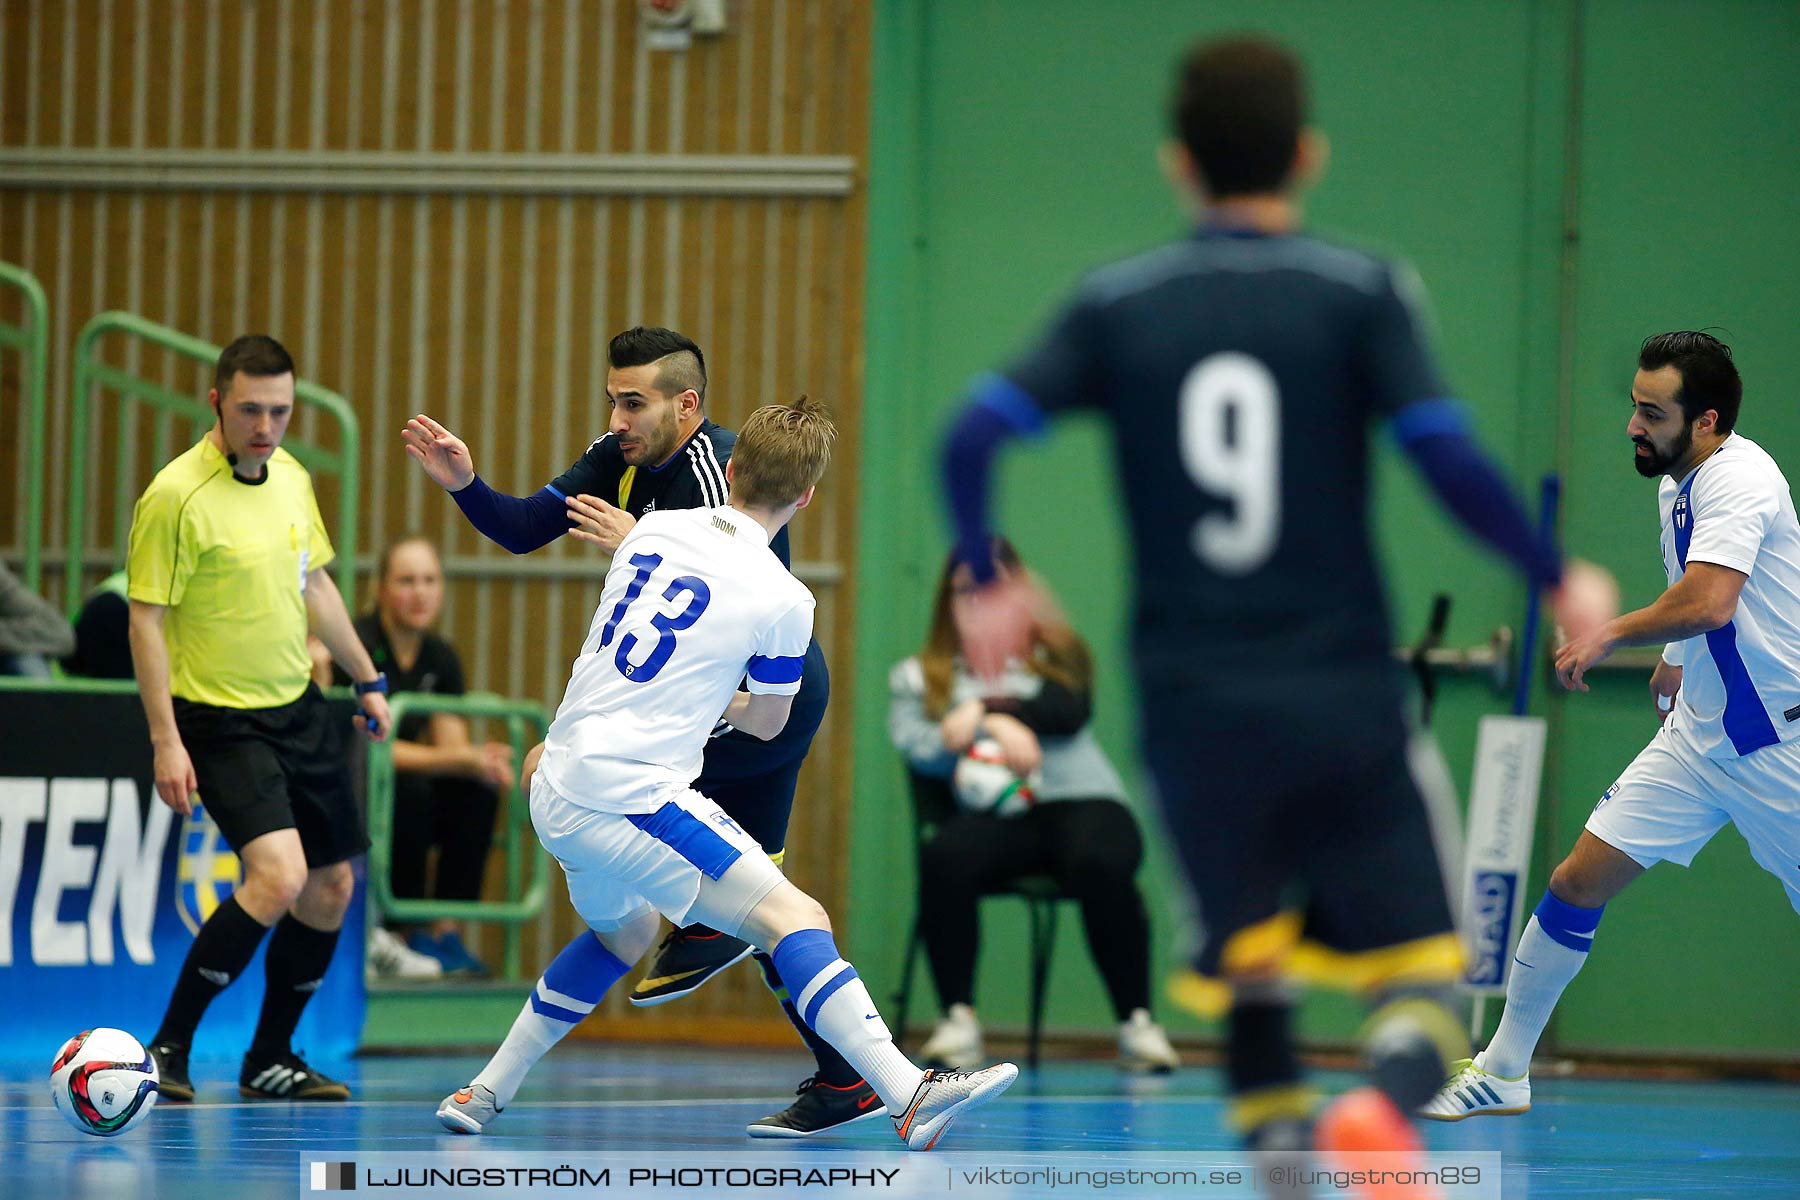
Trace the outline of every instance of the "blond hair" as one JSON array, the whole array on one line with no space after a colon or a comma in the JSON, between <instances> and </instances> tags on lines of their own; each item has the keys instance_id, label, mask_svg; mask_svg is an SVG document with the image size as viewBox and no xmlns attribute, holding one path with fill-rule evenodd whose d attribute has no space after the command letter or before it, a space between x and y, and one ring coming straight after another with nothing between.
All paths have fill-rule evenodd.
<instances>
[{"instance_id":1,"label":"blond hair","mask_svg":"<svg viewBox=\"0 0 1800 1200\"><path fill-rule=\"evenodd\" d=\"M755 410L741 427L731 458L733 499L749 507L778 510L799 500L823 475L838 433L824 408L803 395L792 405L768 405Z\"/></svg>"}]
</instances>

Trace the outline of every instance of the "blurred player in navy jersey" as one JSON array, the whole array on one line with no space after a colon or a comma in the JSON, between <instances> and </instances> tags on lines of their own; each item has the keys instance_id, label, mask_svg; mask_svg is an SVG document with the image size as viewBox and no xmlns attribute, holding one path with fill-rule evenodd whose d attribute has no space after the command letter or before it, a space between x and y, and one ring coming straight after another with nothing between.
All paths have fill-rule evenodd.
<instances>
[{"instance_id":1,"label":"blurred player in navy jersey","mask_svg":"<svg viewBox=\"0 0 1800 1200\"><path fill-rule=\"evenodd\" d=\"M1375 1007L1364 1042L1376 1090L1355 1098L1401 1146L1414 1137L1404 1115L1430 1096L1465 1043L1459 1022L1444 1005L1462 961L1423 803L1406 767L1403 689L1368 528L1369 433L1384 426L1456 517L1552 594L1558 617L1577 634L1610 617L1616 591L1603 571L1559 559L1474 439L1427 349L1420 283L1407 266L1301 234L1298 194L1323 165L1323 139L1307 125L1303 67L1287 49L1257 37L1201 43L1179 63L1164 168L1201 212L1191 236L1090 274L1032 347L999 373L982 377L947 437L944 468L960 554L984 583L960 611L975 669L993 673L1027 638L1035 602L1023 585L994 579L987 503L993 454L1005 440L1037 434L1061 412L1091 410L1110 424L1136 552L1134 635L1147 755L1175 845L1199 901L1206 941L1174 994L1198 1013L1228 1016L1229 1118L1251 1149L1298 1149L1310 1139L1314 1098L1302 1084L1291 1032L1291 980L1316 979L1356 989Z\"/></svg>"}]
</instances>

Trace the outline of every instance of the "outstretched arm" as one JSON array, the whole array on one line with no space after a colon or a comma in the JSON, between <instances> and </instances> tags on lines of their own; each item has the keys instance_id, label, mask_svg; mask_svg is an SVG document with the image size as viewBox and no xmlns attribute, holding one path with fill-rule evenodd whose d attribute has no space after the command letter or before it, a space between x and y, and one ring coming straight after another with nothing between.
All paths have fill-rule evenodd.
<instances>
[{"instance_id":1,"label":"outstretched arm","mask_svg":"<svg viewBox=\"0 0 1800 1200\"><path fill-rule=\"evenodd\" d=\"M1552 588L1550 599L1557 622L1572 640L1593 635L1618 612L1618 584L1607 571L1580 560L1563 560L1551 539L1533 529L1507 481L1472 438L1460 406L1446 400L1427 400L1408 405L1395 414L1392 429L1401 446L1445 506L1471 531L1500 551L1523 570L1531 586Z\"/></svg>"},{"instance_id":2,"label":"outstretched arm","mask_svg":"<svg viewBox=\"0 0 1800 1200\"><path fill-rule=\"evenodd\" d=\"M966 661L974 674L983 679L997 678L1008 659L1020 655L1028 645L1038 601L1032 586L1023 578L997 579L988 509L993 458L1005 441L1037 434L1045 426L1045 414L1017 384L1000 376L985 376L978 384L974 395L946 435L942 460L944 483L955 531L957 559L969 565L978 589L971 595L957 598L955 616Z\"/></svg>"},{"instance_id":3,"label":"outstretched arm","mask_svg":"<svg viewBox=\"0 0 1800 1200\"><path fill-rule=\"evenodd\" d=\"M1552 542L1535 531L1513 490L1472 436L1460 406L1449 401L1431 400L1410 405L1396 414L1391 425L1396 440L1441 501L1461 523L1520 567L1534 585L1553 586L1561 580L1561 558Z\"/></svg>"},{"instance_id":4,"label":"outstretched arm","mask_svg":"<svg viewBox=\"0 0 1800 1200\"><path fill-rule=\"evenodd\" d=\"M409 419L401 434L407 454L417 462L434 481L447 490L472 525L486 537L517 555L540 548L568 531L570 526L563 496L550 486L528 497L517 497L494 490L476 474L467 445L431 417L421 414Z\"/></svg>"}]
</instances>

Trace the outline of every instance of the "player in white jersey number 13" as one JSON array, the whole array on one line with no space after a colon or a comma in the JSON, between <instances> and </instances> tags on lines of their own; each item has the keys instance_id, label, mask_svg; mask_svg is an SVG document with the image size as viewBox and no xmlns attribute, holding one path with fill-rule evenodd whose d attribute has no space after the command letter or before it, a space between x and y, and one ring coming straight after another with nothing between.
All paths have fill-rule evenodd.
<instances>
[{"instance_id":1,"label":"player in white jersey number 13","mask_svg":"<svg viewBox=\"0 0 1800 1200\"><path fill-rule=\"evenodd\" d=\"M1011 1063L969 1073L921 1071L900 1053L853 967L838 954L823 907L786 880L758 845L711 800L692 789L708 738L721 718L752 737L774 738L786 723L812 630L814 598L769 549L769 541L812 496L836 435L828 417L802 398L797 405L759 408L742 428L728 469L729 503L713 508L647 513L618 545L597 610L531 784L533 827L565 872L571 901L594 935L564 950L539 981L501 1048L471 1083L444 1100L436 1115L453 1132L477 1133L512 1101L527 1072L651 946L661 912L678 926L697 921L766 949L806 1022L864 1075L910 1147L929 1150L953 1120L1004 1090L1018 1075Z\"/></svg>"},{"instance_id":2,"label":"player in white jersey number 13","mask_svg":"<svg viewBox=\"0 0 1800 1200\"><path fill-rule=\"evenodd\" d=\"M1564 646L1557 654L1558 678L1569 688L1587 691L1584 674L1620 645L1668 644L1649 684L1661 728L1599 802L1570 854L1558 867L1519 943L1501 1024L1487 1050L1458 1068L1422 1114L1439 1120L1524 1112L1530 1107L1529 1060L1558 998L1585 961L1605 904L1648 867L1664 859L1684 866L1728 820L1743 834L1756 861L1781 880L1795 909L1800 910L1800 605L1800 529L1788 483L1771 456L1735 431L1742 387L1729 347L1703 332L1671 332L1644 341L1631 391L1632 416L1627 427L1640 475L1660 478L1661 542L1669 586L1656 601Z\"/></svg>"}]
</instances>

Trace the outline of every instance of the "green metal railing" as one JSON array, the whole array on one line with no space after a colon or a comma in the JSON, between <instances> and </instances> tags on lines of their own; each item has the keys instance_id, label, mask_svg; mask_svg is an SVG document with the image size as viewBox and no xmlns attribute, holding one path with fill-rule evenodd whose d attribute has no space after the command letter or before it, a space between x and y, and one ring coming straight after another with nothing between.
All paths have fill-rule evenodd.
<instances>
[{"instance_id":1,"label":"green metal railing","mask_svg":"<svg viewBox=\"0 0 1800 1200\"><path fill-rule=\"evenodd\" d=\"M0 346L19 350L25 361L20 376L20 391L26 417L26 440L23 468L26 477L25 526L23 533L23 583L33 593L39 590L41 570L45 454L47 370L48 362L48 311L45 293L39 281L30 273L10 263L0 262L0 283L19 289L23 296L26 316L22 326L0 322Z\"/></svg>"},{"instance_id":2,"label":"green metal railing","mask_svg":"<svg viewBox=\"0 0 1800 1200\"><path fill-rule=\"evenodd\" d=\"M83 600L83 570L86 547L87 472L80 467L89 460L89 409L95 387L104 386L131 402L142 402L171 418L186 418L194 428L193 437L213 422L214 415L204 401L98 360L98 342L109 333L123 333L211 368L216 363L222 349L198 338L125 312L100 313L84 326L74 344L71 387L72 401L71 459L77 466L70 474L66 591L68 611L75 613ZM296 403L318 407L336 419L341 437L336 452L286 437L281 445L312 472L336 475L340 484L332 572L345 597L353 596L359 489L359 431L355 415L343 397L308 380L296 380ZM123 565L131 503L137 493L127 475L133 459L122 451L117 465L112 570ZM159 468L172 457L170 420L158 421L153 439L153 459Z\"/></svg>"},{"instance_id":3,"label":"green metal railing","mask_svg":"<svg viewBox=\"0 0 1800 1200\"><path fill-rule=\"evenodd\" d=\"M505 860L505 901L462 901L395 897L392 892L391 865L396 773L391 740L369 744L368 770L369 884L375 915L406 922L444 919L485 921L506 924L505 976L518 978L522 964L521 925L538 917L545 905L552 877L550 856L541 846L531 825L528 806L516 787L509 787L501 799L500 844ZM388 699L394 729L410 714L447 713L465 717L504 720L516 762L522 762L525 752L543 737L548 727L541 705L484 694L456 696L404 693ZM524 880L527 858L532 867L528 886Z\"/></svg>"}]
</instances>

